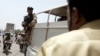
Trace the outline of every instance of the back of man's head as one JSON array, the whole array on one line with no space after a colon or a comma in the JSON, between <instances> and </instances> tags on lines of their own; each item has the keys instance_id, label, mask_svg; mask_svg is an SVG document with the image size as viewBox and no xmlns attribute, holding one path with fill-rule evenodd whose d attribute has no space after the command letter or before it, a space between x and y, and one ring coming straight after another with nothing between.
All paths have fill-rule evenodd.
<instances>
[{"instance_id":1,"label":"back of man's head","mask_svg":"<svg viewBox=\"0 0 100 56\"><path fill-rule=\"evenodd\" d=\"M100 5L100 1L98 0L68 0L70 11L71 12L73 7L76 7L77 8L79 13L81 14L79 15L83 15L87 22L94 21L92 20L100 19L100 7L99 9Z\"/></svg>"}]
</instances>

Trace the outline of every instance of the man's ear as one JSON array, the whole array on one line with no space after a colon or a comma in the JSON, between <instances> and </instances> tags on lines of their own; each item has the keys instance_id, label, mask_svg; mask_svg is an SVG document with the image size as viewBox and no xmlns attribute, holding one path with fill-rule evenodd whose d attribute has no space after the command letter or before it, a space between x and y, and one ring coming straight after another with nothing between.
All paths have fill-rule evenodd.
<instances>
[{"instance_id":1,"label":"man's ear","mask_svg":"<svg viewBox=\"0 0 100 56\"><path fill-rule=\"evenodd\" d=\"M77 8L73 7L72 10L72 21L73 19L72 23L74 24L78 24L80 20L79 18L79 14Z\"/></svg>"},{"instance_id":2,"label":"man's ear","mask_svg":"<svg viewBox=\"0 0 100 56\"><path fill-rule=\"evenodd\" d=\"M82 25L86 23L86 21L82 14L80 14L78 10L76 10L78 9L74 7L73 6L72 10L71 14L72 13L71 15L72 19L71 17L72 21L72 27L73 29L77 29L82 26Z\"/></svg>"}]
</instances>

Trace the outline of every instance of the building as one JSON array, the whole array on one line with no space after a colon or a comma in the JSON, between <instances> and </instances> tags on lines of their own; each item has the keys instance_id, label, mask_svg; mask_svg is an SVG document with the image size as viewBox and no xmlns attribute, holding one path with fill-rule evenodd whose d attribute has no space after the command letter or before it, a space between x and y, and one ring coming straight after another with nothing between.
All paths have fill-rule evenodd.
<instances>
[{"instance_id":1,"label":"building","mask_svg":"<svg viewBox=\"0 0 100 56\"><path fill-rule=\"evenodd\" d=\"M14 33L14 24L12 23L7 23L6 26L5 32L9 32Z\"/></svg>"}]
</instances>

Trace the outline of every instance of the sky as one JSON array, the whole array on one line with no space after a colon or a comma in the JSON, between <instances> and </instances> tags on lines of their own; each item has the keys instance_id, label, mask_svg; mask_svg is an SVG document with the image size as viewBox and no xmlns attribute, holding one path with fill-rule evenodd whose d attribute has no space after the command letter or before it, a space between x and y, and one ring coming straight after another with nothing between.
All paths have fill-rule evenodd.
<instances>
[{"instance_id":1,"label":"sky","mask_svg":"<svg viewBox=\"0 0 100 56\"><path fill-rule=\"evenodd\" d=\"M27 14L26 10L28 6L30 6L34 7L34 13L37 13L49 8L56 7L54 6L60 5L66 3L66 0L0 0L0 29L3 29L3 31L6 27L6 23L11 23L15 24L15 29L23 29L21 25L21 24L23 20L23 18L26 14L27 16ZM41 16L37 16L38 19L39 17L38 22L39 23L41 23L45 21L45 19L39 19L41 18L45 16L46 15L43 16L42 14Z\"/></svg>"}]
</instances>

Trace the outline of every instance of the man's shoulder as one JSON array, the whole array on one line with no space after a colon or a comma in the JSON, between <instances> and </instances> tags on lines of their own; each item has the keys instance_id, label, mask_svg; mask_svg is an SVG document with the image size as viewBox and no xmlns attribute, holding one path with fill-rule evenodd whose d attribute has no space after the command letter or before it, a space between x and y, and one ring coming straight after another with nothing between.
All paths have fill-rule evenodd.
<instances>
[{"instance_id":1,"label":"man's shoulder","mask_svg":"<svg viewBox=\"0 0 100 56\"><path fill-rule=\"evenodd\" d=\"M71 42L76 41L81 41L89 39L85 36L85 35L83 30L75 30L73 31L64 33L56 36L52 37L46 41L43 45L48 46L54 45L57 44L62 44Z\"/></svg>"}]
</instances>

